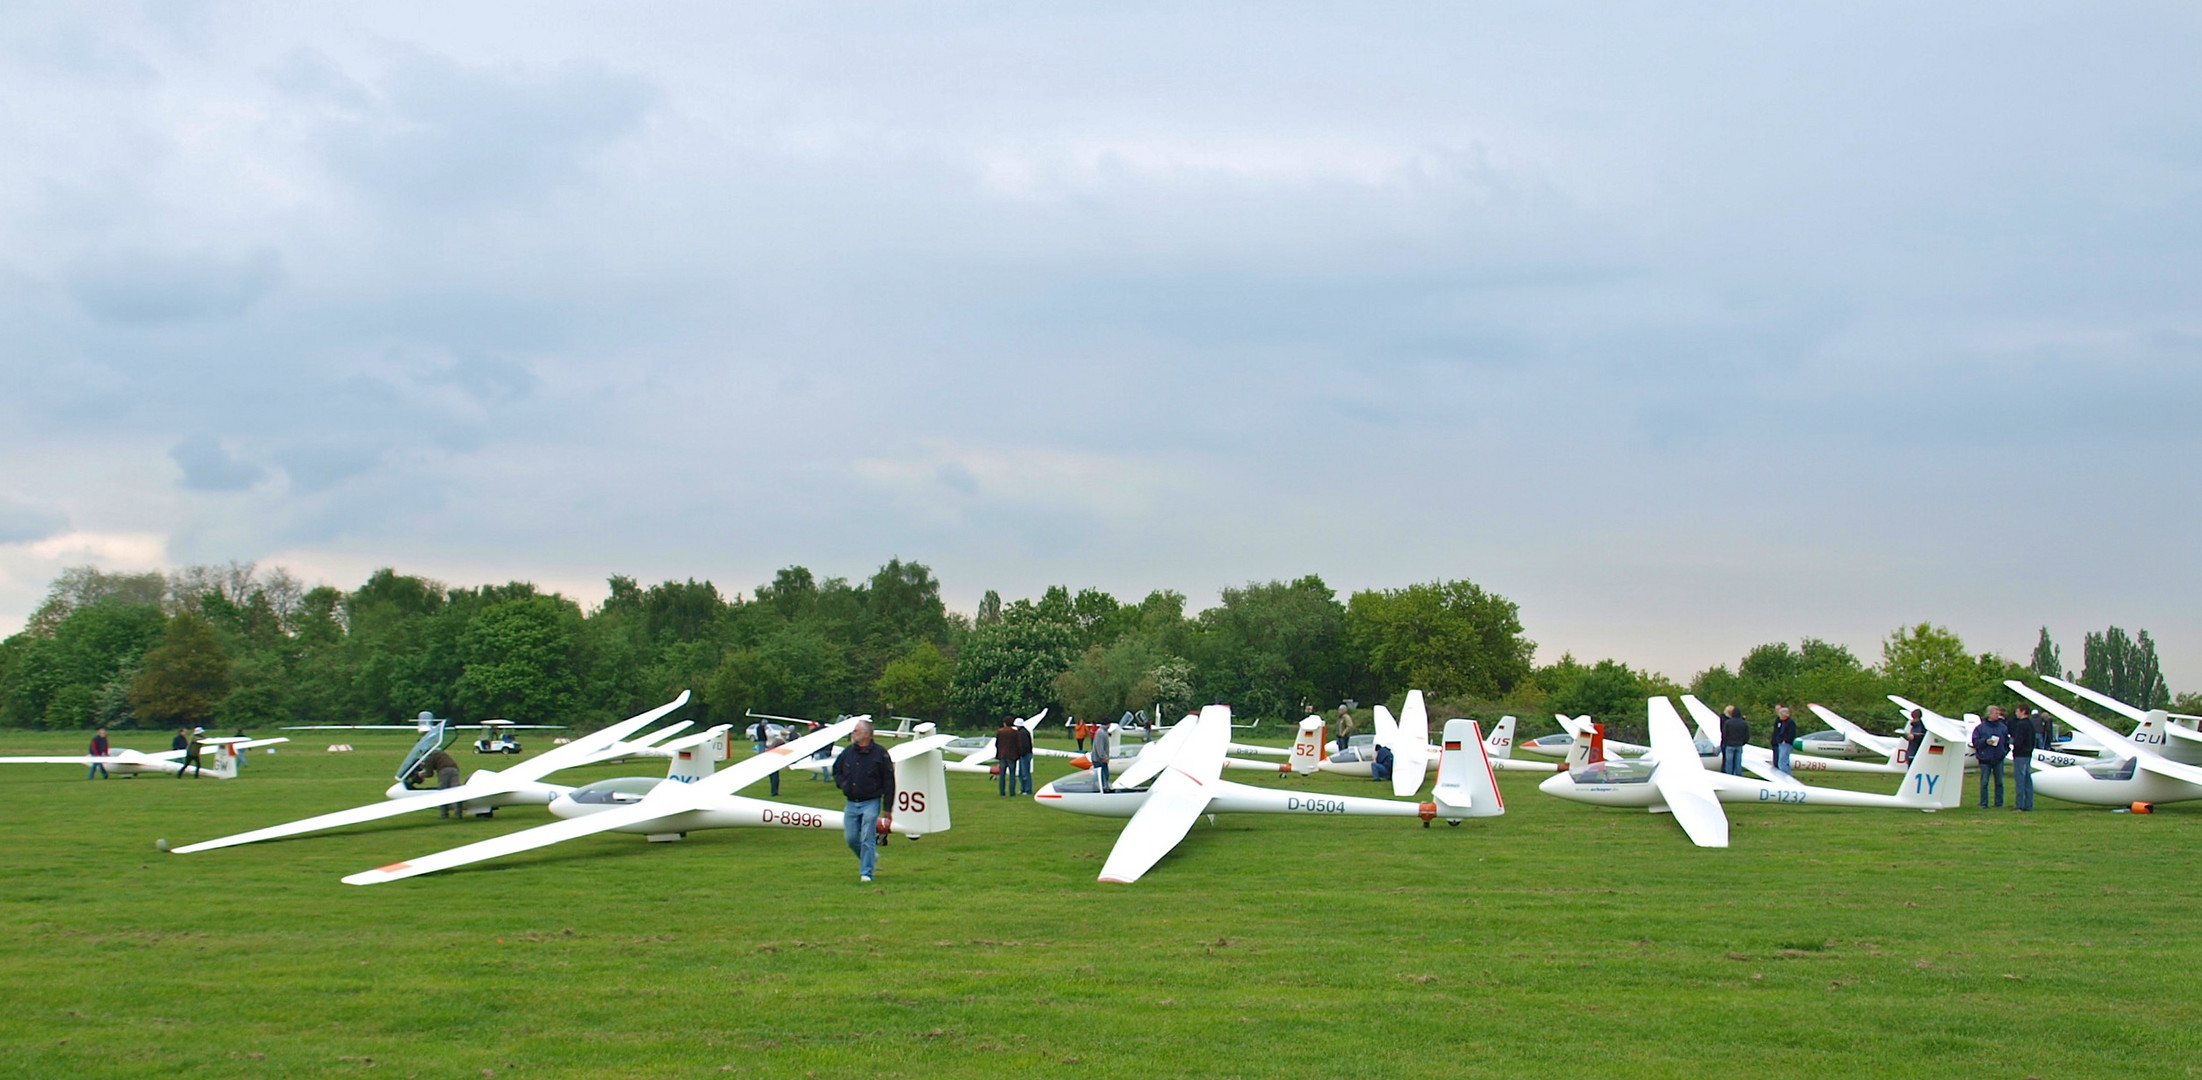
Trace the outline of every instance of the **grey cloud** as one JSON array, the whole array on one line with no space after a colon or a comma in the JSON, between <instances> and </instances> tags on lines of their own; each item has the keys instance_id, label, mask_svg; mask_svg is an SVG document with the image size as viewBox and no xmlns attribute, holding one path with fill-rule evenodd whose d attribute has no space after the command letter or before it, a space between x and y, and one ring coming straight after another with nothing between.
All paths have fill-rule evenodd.
<instances>
[{"instance_id":1,"label":"grey cloud","mask_svg":"<svg viewBox=\"0 0 2202 1080\"><path fill-rule=\"evenodd\" d=\"M357 103L355 82L327 65L294 57L277 83L294 93L330 97L352 106L355 112L330 118L321 135L325 156L334 169L371 198L422 210L473 209L532 197L578 178L593 152L636 129L656 95L648 82L589 61L571 61L546 69L519 67L470 67L429 51L402 50L374 85L378 93L370 105Z\"/></svg>"},{"instance_id":2,"label":"grey cloud","mask_svg":"<svg viewBox=\"0 0 2202 1080\"><path fill-rule=\"evenodd\" d=\"M66 517L58 513L12 496L0 495L0 545L33 542L67 531L68 523Z\"/></svg>"},{"instance_id":3,"label":"grey cloud","mask_svg":"<svg viewBox=\"0 0 2202 1080\"><path fill-rule=\"evenodd\" d=\"M291 447L277 455L277 461L288 478L290 491L299 494L317 494L368 471L383 459L385 451L382 447L361 443L310 443Z\"/></svg>"},{"instance_id":4,"label":"grey cloud","mask_svg":"<svg viewBox=\"0 0 2202 1080\"><path fill-rule=\"evenodd\" d=\"M278 285L283 277L282 259L273 249L262 249L241 256L224 257L203 253L180 255L133 253L111 255L79 265L67 277L69 295L88 313L103 321L127 325L150 325L230 317L243 313Z\"/></svg>"},{"instance_id":5,"label":"grey cloud","mask_svg":"<svg viewBox=\"0 0 2202 1080\"><path fill-rule=\"evenodd\" d=\"M185 487L194 490L216 492L242 491L250 488L267 474L263 468L235 457L213 436L202 434L185 439L171 448L169 456L182 471Z\"/></svg>"},{"instance_id":6,"label":"grey cloud","mask_svg":"<svg viewBox=\"0 0 2202 1080\"><path fill-rule=\"evenodd\" d=\"M157 103L123 70L80 112L82 162L27 153L0 162L0 387L0 444L19 449L63 432L125 446L195 434L175 458L250 498L187 500L175 552L216 560L283 546L512 567L646 564L748 585L791 559L860 572L895 549L926 558L960 595L1086 579L1131 593L1317 570L1342 586L1471 575L1581 640L1682 674L1776 635L1981 612L2150 626L2177 655L2202 658L2184 544L2197 522L2195 380L2192 139L2202 105L2191 33L2139 7L2060 16L1963 3L1937 14L1868 5L1774 17L1699 7L1518 16L1494 9L1034 13L940 8L794 20L748 8L540 19L524 9L467 9L430 23L391 9L247 28L217 8L183 51L114 30L115 46L160 67ZM1975 535L2040 489L2112 493L2114 516L2145 506L2114 560L2088 558L2070 532L1999 530L1995 545L2065 608L2034 613L2012 574L1983 572ZM1049 500L972 462L1075 455L1124 490L1114 502ZM216 273L71 261L126 234L155 251L213 251ZM1999 48L1954 52L1920 21L1989 24ZM121 484L86 496L112 518L158 500ZM253 293L243 251L282 251L278 282ZM1133 453L1166 479L1144 489L1106 464ZM883 463L900 486L865 485L850 463ZM2089 48L2068 55L2057 22L2084 23ZM50 78L0 68L0 92Z\"/></svg>"},{"instance_id":7,"label":"grey cloud","mask_svg":"<svg viewBox=\"0 0 2202 1080\"><path fill-rule=\"evenodd\" d=\"M486 404L500 404L514 402L525 398L539 386L539 380L526 364L506 359L470 353L459 358L436 378L461 389L477 401Z\"/></svg>"}]
</instances>

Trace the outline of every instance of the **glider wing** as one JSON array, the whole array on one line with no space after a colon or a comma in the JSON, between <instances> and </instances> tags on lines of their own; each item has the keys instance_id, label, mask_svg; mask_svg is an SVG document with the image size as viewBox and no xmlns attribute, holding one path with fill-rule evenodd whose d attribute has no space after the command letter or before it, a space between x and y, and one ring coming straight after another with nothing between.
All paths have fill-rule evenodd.
<instances>
[{"instance_id":1,"label":"glider wing","mask_svg":"<svg viewBox=\"0 0 2202 1080\"><path fill-rule=\"evenodd\" d=\"M1729 825L1698 755L1694 739L1669 699L1662 696L1650 698L1648 718L1652 751L1656 765L1651 779L1678 823L1699 847L1728 847Z\"/></svg>"},{"instance_id":2,"label":"glider wing","mask_svg":"<svg viewBox=\"0 0 2202 1080\"><path fill-rule=\"evenodd\" d=\"M1124 829L1098 877L1103 882L1129 883L1138 879L1181 841L1212 800L1223 766L1231 726L1228 706L1205 706L1196 725L1179 724L1171 733L1191 729L1167 768L1153 782L1143 803Z\"/></svg>"}]
</instances>

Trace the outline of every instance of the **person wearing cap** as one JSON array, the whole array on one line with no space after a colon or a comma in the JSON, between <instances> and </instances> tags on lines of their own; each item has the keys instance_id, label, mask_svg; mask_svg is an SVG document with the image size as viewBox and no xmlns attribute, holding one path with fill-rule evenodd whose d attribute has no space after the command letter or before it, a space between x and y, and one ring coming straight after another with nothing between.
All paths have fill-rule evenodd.
<instances>
[{"instance_id":1,"label":"person wearing cap","mask_svg":"<svg viewBox=\"0 0 2202 1080\"><path fill-rule=\"evenodd\" d=\"M783 729L772 733L767 737L765 747L767 751L786 744L788 737L787 730ZM770 793L772 797L778 797L780 792L780 779L782 770L776 769L769 776Z\"/></svg>"},{"instance_id":2,"label":"person wearing cap","mask_svg":"<svg viewBox=\"0 0 2202 1080\"><path fill-rule=\"evenodd\" d=\"M1722 766L1723 774L1742 776L1743 748L1748 745L1749 725L1737 706L1731 704L1725 707L1719 729Z\"/></svg>"},{"instance_id":3,"label":"person wearing cap","mask_svg":"<svg viewBox=\"0 0 2202 1080\"><path fill-rule=\"evenodd\" d=\"M1109 787L1109 771L1111 755L1120 728L1116 723L1096 727L1092 739L1092 745L1087 755L1098 777L1100 790L1106 792Z\"/></svg>"},{"instance_id":4,"label":"person wearing cap","mask_svg":"<svg viewBox=\"0 0 2202 1080\"><path fill-rule=\"evenodd\" d=\"M1020 724L1014 724L1018 745L1018 755L1017 771L1020 794L1029 796L1033 794L1032 775L1034 752L1034 742L1031 730Z\"/></svg>"},{"instance_id":5,"label":"person wearing cap","mask_svg":"<svg viewBox=\"0 0 2202 1080\"><path fill-rule=\"evenodd\" d=\"M1777 705L1770 743L1774 768L1785 774L1791 773L1790 762L1794 741L1798 735L1797 726L1787 705Z\"/></svg>"}]
</instances>

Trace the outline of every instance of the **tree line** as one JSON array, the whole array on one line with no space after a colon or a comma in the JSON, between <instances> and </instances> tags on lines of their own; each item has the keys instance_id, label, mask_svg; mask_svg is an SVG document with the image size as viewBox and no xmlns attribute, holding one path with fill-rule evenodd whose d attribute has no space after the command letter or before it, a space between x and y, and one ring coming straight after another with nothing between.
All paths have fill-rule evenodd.
<instances>
[{"instance_id":1,"label":"tree line","mask_svg":"<svg viewBox=\"0 0 2202 1080\"><path fill-rule=\"evenodd\" d=\"M593 610L524 582L465 587L382 569L354 590L303 586L288 572L245 564L119 575L84 566L63 572L23 631L0 642L0 726L57 729L397 722L418 712L595 727L693 690L703 721L738 722L747 711L817 717L859 712L934 720L969 731L1040 710L1099 719L1145 709L1171 717L1205 702L1229 702L1243 715L1276 720L1399 699L1419 687L1443 715L1591 713L1625 734L1640 732L1646 695L1684 691L1764 717L1774 702L1819 701L1862 722L1887 724L1894 712L1880 696L1894 689L1954 713L2005 699L2001 679L2029 670L2059 671L2059 652L2044 629L2030 666L1968 651L1953 633L1927 623L1898 629L1875 665L1821 640L1761 645L1736 664L1700 671L1687 687L1610 659L1585 664L1569 654L1540 667L1513 602L1463 579L1355 592L1343 599L1317 576L1224 588L1216 606L1188 614L1184 595L1160 589L1129 603L1100 590L1059 587L1006 603L991 590L971 617L947 609L929 568L897 558L856 582L791 565L744 596L693 579L646 586L620 575ZM2084 638L2081 680L2139 704L2168 701L2150 637L2113 628Z\"/></svg>"}]
</instances>

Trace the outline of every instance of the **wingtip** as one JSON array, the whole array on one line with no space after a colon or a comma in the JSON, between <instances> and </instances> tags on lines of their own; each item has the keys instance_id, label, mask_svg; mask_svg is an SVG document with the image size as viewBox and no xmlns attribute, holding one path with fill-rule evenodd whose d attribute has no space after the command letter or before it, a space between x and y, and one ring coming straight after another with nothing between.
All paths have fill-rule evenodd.
<instances>
[{"instance_id":1,"label":"wingtip","mask_svg":"<svg viewBox=\"0 0 2202 1080\"><path fill-rule=\"evenodd\" d=\"M403 871L410 869L410 862L400 862L353 874L340 879L344 884L363 885L379 883L403 876Z\"/></svg>"}]
</instances>

